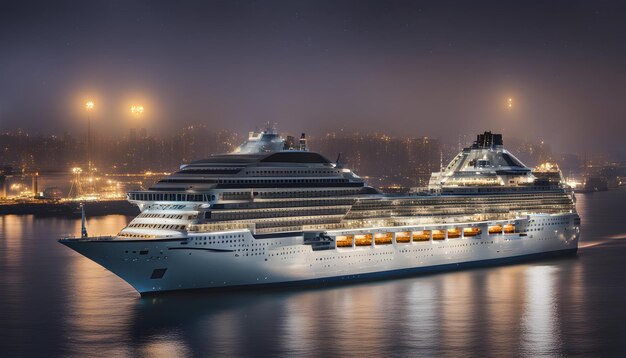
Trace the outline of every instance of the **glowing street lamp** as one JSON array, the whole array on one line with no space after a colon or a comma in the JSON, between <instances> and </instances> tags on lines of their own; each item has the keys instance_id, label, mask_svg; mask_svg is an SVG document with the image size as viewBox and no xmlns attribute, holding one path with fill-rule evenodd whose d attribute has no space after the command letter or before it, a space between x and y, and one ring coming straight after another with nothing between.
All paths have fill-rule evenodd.
<instances>
[{"instance_id":1,"label":"glowing street lamp","mask_svg":"<svg viewBox=\"0 0 626 358\"><path fill-rule=\"evenodd\" d=\"M92 164L91 158L92 146L91 123L91 113L94 109L94 103L91 99L85 103L85 108L87 112L87 122L88 126L87 131L87 151L88 169L91 170Z\"/></svg>"},{"instance_id":2,"label":"glowing street lamp","mask_svg":"<svg viewBox=\"0 0 626 358\"><path fill-rule=\"evenodd\" d=\"M131 113L137 117L141 116L142 115L144 111L144 107L140 105L132 105L130 109Z\"/></svg>"},{"instance_id":3,"label":"glowing street lamp","mask_svg":"<svg viewBox=\"0 0 626 358\"><path fill-rule=\"evenodd\" d=\"M513 99L512 101L512 98L508 98L507 104L507 108L511 109L513 104L512 103Z\"/></svg>"}]
</instances>

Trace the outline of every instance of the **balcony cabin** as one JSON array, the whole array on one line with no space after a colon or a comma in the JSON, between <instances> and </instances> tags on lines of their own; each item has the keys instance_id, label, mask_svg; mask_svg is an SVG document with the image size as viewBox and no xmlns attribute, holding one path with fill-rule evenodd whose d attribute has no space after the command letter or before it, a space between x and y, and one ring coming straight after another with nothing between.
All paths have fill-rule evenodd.
<instances>
[{"instance_id":1,"label":"balcony cabin","mask_svg":"<svg viewBox=\"0 0 626 358\"><path fill-rule=\"evenodd\" d=\"M445 240L446 232L445 230L433 230L432 235L433 240Z\"/></svg>"},{"instance_id":2,"label":"balcony cabin","mask_svg":"<svg viewBox=\"0 0 626 358\"><path fill-rule=\"evenodd\" d=\"M502 229L503 229L501 225L496 225L494 226L489 226L488 231L489 235L498 234L502 234Z\"/></svg>"},{"instance_id":3,"label":"balcony cabin","mask_svg":"<svg viewBox=\"0 0 626 358\"><path fill-rule=\"evenodd\" d=\"M337 247L352 247L353 245L353 235L341 235L335 237Z\"/></svg>"},{"instance_id":4,"label":"balcony cabin","mask_svg":"<svg viewBox=\"0 0 626 358\"><path fill-rule=\"evenodd\" d=\"M515 226L512 224L508 224L504 225L504 234L513 234L517 231L515 231Z\"/></svg>"},{"instance_id":5,"label":"balcony cabin","mask_svg":"<svg viewBox=\"0 0 626 358\"><path fill-rule=\"evenodd\" d=\"M481 234L481 229L475 227L471 227L469 228L465 228L463 229L463 233L464 237L475 237Z\"/></svg>"},{"instance_id":6,"label":"balcony cabin","mask_svg":"<svg viewBox=\"0 0 626 358\"><path fill-rule=\"evenodd\" d=\"M461 229L459 228L449 228L451 229L447 229L447 235L449 239L460 238L461 236Z\"/></svg>"},{"instance_id":7,"label":"balcony cabin","mask_svg":"<svg viewBox=\"0 0 626 358\"><path fill-rule=\"evenodd\" d=\"M409 243L411 240L411 233L407 231L408 232L397 232L396 235L396 242L399 243Z\"/></svg>"},{"instance_id":8,"label":"balcony cabin","mask_svg":"<svg viewBox=\"0 0 626 358\"><path fill-rule=\"evenodd\" d=\"M387 245L392 244L392 240L393 234L391 233L386 232L384 233L377 233L374 235L375 245Z\"/></svg>"},{"instance_id":9,"label":"balcony cabin","mask_svg":"<svg viewBox=\"0 0 626 358\"><path fill-rule=\"evenodd\" d=\"M355 235L355 245L358 246L371 246L372 242L372 235L370 234L358 234L360 235Z\"/></svg>"},{"instance_id":10,"label":"balcony cabin","mask_svg":"<svg viewBox=\"0 0 626 358\"><path fill-rule=\"evenodd\" d=\"M431 232L430 230L424 230L422 231L415 231L412 236L414 242L419 242L428 241L430 240Z\"/></svg>"}]
</instances>

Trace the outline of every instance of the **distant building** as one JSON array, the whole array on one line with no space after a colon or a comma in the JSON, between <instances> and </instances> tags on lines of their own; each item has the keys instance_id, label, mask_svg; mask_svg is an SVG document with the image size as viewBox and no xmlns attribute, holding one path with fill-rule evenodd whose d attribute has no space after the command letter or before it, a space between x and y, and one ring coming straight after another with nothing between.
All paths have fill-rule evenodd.
<instances>
[{"instance_id":1,"label":"distant building","mask_svg":"<svg viewBox=\"0 0 626 358\"><path fill-rule=\"evenodd\" d=\"M322 137L311 140L310 147L333 160L341 153L340 162L361 175L369 178L372 185L385 186L395 185L404 186L426 186L431 173L440 170L440 162L441 148L438 140L426 137L408 138L394 138L384 134L370 134L364 135L357 133L350 135L342 133L329 133Z\"/></svg>"}]
</instances>

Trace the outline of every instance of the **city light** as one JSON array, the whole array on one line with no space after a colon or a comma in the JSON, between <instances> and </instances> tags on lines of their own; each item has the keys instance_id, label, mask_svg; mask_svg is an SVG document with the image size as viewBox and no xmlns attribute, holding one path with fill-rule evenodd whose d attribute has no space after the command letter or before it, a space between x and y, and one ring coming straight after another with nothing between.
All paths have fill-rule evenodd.
<instances>
[{"instance_id":1,"label":"city light","mask_svg":"<svg viewBox=\"0 0 626 358\"><path fill-rule=\"evenodd\" d=\"M94 102L92 101L87 101L85 104L85 108L89 111L90 111L94 109Z\"/></svg>"},{"instance_id":2,"label":"city light","mask_svg":"<svg viewBox=\"0 0 626 358\"><path fill-rule=\"evenodd\" d=\"M507 103L507 108L511 109L513 105L513 99L509 97Z\"/></svg>"}]
</instances>

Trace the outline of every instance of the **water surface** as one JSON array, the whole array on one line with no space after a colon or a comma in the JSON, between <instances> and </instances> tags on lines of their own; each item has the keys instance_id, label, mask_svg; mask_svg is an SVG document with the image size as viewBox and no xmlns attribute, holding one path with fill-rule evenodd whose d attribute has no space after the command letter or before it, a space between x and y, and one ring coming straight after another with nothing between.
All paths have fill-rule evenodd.
<instances>
[{"instance_id":1,"label":"water surface","mask_svg":"<svg viewBox=\"0 0 626 358\"><path fill-rule=\"evenodd\" d=\"M142 299L129 285L106 270L56 242L62 235L80 232L80 220L18 216L0 216L0 356L214 356L291 355L310 356L370 355L417 356L626 356L626 284L623 276L626 268L626 190L610 192L578 195L578 204L583 226L579 254L574 257L352 285L317 288L219 293L180 293ZM123 216L109 216L89 219L88 226L91 235L115 233L131 219Z\"/></svg>"}]
</instances>

